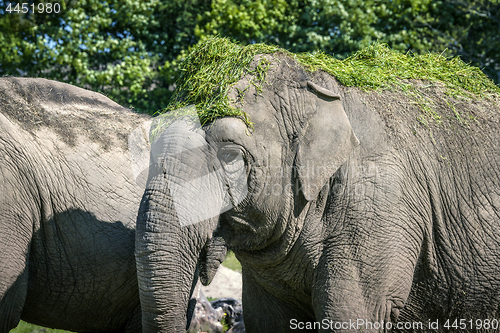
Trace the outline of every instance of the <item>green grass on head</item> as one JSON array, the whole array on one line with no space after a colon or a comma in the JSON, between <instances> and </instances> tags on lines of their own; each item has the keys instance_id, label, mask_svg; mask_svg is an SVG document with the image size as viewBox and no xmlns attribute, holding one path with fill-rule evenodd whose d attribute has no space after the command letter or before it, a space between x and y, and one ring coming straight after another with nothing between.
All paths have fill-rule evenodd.
<instances>
[{"instance_id":1,"label":"green grass on head","mask_svg":"<svg viewBox=\"0 0 500 333\"><path fill-rule=\"evenodd\" d=\"M229 116L244 116L242 112L229 104L228 95L229 89L242 78L245 74L250 72L249 68L250 64L256 55L273 53L279 51L278 47L261 44L255 44L244 46L236 44L225 38L211 38L196 46L190 54L181 65L182 74L177 82L177 87L171 102L166 111L171 111L192 104L196 105L201 125L220 117ZM262 82L265 78L266 70L266 60L262 59L254 73L258 81Z\"/></svg>"},{"instance_id":2,"label":"green grass on head","mask_svg":"<svg viewBox=\"0 0 500 333\"><path fill-rule=\"evenodd\" d=\"M339 60L322 52L299 54L294 57L311 72L321 69L336 77L339 82L345 86L352 86L367 89L373 89L386 88L400 84L402 80L416 79L430 81L439 81L445 84L451 93L471 97L475 95L482 97L492 93L500 93L500 88L478 68L465 63L458 57L449 59L438 53L429 53L421 55L405 54L391 49L385 44L377 43L357 52L346 60Z\"/></svg>"},{"instance_id":3,"label":"green grass on head","mask_svg":"<svg viewBox=\"0 0 500 333\"><path fill-rule=\"evenodd\" d=\"M479 69L465 63L458 57L449 59L440 54L430 53L422 55L404 54L391 49L387 45L378 43L357 52L346 60L340 60L321 52L294 54L278 47L263 44L239 45L226 38L214 37L198 44L181 64L182 75L177 82L177 87L171 102L164 112L171 111L192 104L196 106L201 125L224 116L233 116L242 117L248 125L250 121L243 112L231 105L228 96L229 89L248 73L254 76L253 84L260 90L270 65L264 56L252 71L250 65L256 55L283 53L295 59L307 70L311 72L323 70L332 75L343 85L375 90L396 87L408 91L410 84L401 81L412 79L443 82L447 93L467 97L487 97L491 94L500 94L500 88L496 85Z\"/></svg>"}]
</instances>

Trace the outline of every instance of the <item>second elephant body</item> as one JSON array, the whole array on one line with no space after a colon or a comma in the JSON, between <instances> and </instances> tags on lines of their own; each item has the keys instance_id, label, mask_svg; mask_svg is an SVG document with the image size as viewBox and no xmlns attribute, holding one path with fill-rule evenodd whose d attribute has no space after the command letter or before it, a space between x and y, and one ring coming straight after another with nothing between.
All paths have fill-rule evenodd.
<instances>
[{"instance_id":1,"label":"second elephant body","mask_svg":"<svg viewBox=\"0 0 500 333\"><path fill-rule=\"evenodd\" d=\"M141 315L134 257L134 245L136 214L143 189L136 184L129 153L128 136L136 128L147 124L148 117L135 114L99 94L65 84L43 79L1 78L0 84L0 332L5 333L16 326L20 318L44 326L82 332L113 331L141 332ZM147 127L143 136L147 140Z\"/></svg>"}]
</instances>

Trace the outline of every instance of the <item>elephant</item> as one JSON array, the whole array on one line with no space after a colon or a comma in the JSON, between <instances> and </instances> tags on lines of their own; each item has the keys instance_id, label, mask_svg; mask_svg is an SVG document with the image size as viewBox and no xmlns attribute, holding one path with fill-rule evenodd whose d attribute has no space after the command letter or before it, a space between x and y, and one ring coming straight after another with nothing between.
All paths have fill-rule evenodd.
<instances>
[{"instance_id":1,"label":"elephant","mask_svg":"<svg viewBox=\"0 0 500 333\"><path fill-rule=\"evenodd\" d=\"M228 91L230 105L241 110L247 117L225 116L203 124L181 117L154 133L148 179L137 218L136 255L144 332L182 332L190 318L189 296L198 280L208 284L226 248L233 250L242 265L244 322L247 332L443 331L455 324L465 331L492 328L499 313L500 285L500 108L486 99L460 99L444 94L442 84L412 82L431 99L445 122L420 121L423 111L410 95L396 89L371 92L341 85L333 75L321 70L310 72L287 54L256 55L250 68ZM260 89L254 84L258 59L267 59L269 67L265 81ZM175 300L184 306L171 306Z\"/></svg>"},{"instance_id":2,"label":"elephant","mask_svg":"<svg viewBox=\"0 0 500 333\"><path fill-rule=\"evenodd\" d=\"M141 152L145 152L145 164L149 156L148 136L150 117L136 113L119 105L103 95L67 84L44 79L3 77L0 82L0 333L6 333L16 326L20 319L43 326L81 332L141 332L141 312L134 254L136 216L144 188L137 171L146 168L139 165Z\"/></svg>"}]
</instances>

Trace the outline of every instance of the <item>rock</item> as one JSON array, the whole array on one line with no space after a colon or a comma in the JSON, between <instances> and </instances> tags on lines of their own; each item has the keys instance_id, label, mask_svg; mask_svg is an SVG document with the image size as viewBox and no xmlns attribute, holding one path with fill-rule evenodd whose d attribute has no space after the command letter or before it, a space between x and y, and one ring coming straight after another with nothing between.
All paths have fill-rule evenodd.
<instances>
[{"instance_id":1,"label":"rock","mask_svg":"<svg viewBox=\"0 0 500 333\"><path fill-rule=\"evenodd\" d=\"M200 290L198 294L196 305L193 314L193 316L188 332L191 333L205 332L210 333L223 333L223 326L221 322L224 315L223 308L214 309L211 304Z\"/></svg>"},{"instance_id":2,"label":"rock","mask_svg":"<svg viewBox=\"0 0 500 333\"><path fill-rule=\"evenodd\" d=\"M222 333L224 329L224 325L220 322L224 321L226 328L229 328L228 333L245 333L245 330L243 320L243 313L241 301L230 297L221 298L211 302L209 302L202 291L201 285L198 284L193 293L193 298L196 298L196 303L189 329L188 330L189 333Z\"/></svg>"},{"instance_id":3,"label":"rock","mask_svg":"<svg viewBox=\"0 0 500 333\"><path fill-rule=\"evenodd\" d=\"M245 330L243 320L243 311L241 301L237 300L233 298L223 298L211 302L211 306L216 310L221 309L225 315L225 321L226 325L230 328L227 332L234 333L245 333Z\"/></svg>"},{"instance_id":4,"label":"rock","mask_svg":"<svg viewBox=\"0 0 500 333\"><path fill-rule=\"evenodd\" d=\"M243 319L240 322L236 323L236 325L231 328L226 332L228 333L245 333L245 329Z\"/></svg>"}]
</instances>

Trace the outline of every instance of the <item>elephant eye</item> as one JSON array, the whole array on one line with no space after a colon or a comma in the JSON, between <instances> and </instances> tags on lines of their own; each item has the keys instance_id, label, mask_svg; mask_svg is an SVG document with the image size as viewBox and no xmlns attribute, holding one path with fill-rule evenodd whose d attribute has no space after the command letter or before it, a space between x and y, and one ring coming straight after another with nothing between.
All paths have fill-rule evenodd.
<instances>
[{"instance_id":1,"label":"elephant eye","mask_svg":"<svg viewBox=\"0 0 500 333\"><path fill-rule=\"evenodd\" d=\"M233 161L238 157L239 153L234 151L224 151L218 154L220 155L218 156L219 160L225 163L229 163Z\"/></svg>"},{"instance_id":2,"label":"elephant eye","mask_svg":"<svg viewBox=\"0 0 500 333\"><path fill-rule=\"evenodd\" d=\"M244 149L240 146L233 144L226 144L218 149L217 155L222 167L223 173L225 177L229 197L233 206L238 205L246 196L248 192L247 185L247 175L245 166Z\"/></svg>"},{"instance_id":3,"label":"elephant eye","mask_svg":"<svg viewBox=\"0 0 500 333\"><path fill-rule=\"evenodd\" d=\"M239 157L242 157L241 147L231 144L226 144L218 148L217 156L220 161L224 163L230 163L232 162Z\"/></svg>"},{"instance_id":4,"label":"elephant eye","mask_svg":"<svg viewBox=\"0 0 500 333\"><path fill-rule=\"evenodd\" d=\"M233 147L221 147L218 152L218 158L226 172L234 172L245 166L244 165L244 161L241 149Z\"/></svg>"}]
</instances>

